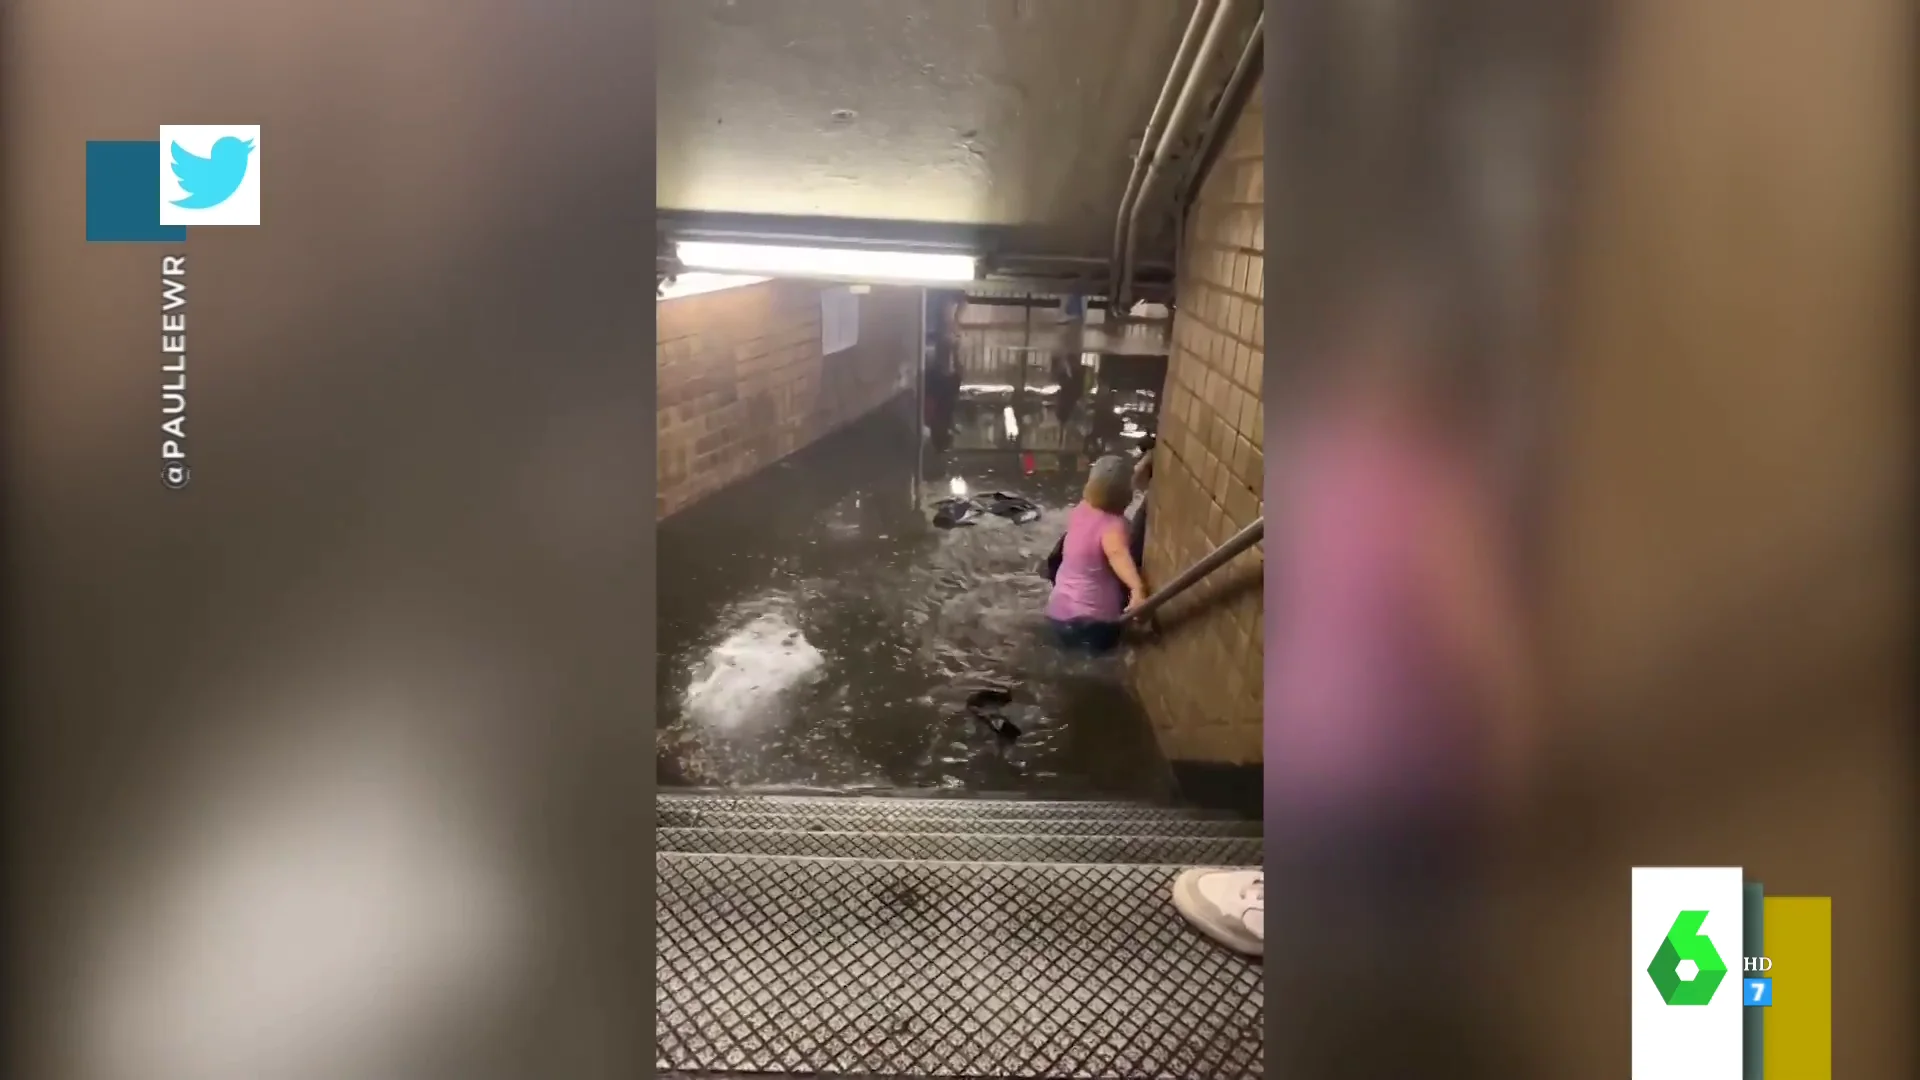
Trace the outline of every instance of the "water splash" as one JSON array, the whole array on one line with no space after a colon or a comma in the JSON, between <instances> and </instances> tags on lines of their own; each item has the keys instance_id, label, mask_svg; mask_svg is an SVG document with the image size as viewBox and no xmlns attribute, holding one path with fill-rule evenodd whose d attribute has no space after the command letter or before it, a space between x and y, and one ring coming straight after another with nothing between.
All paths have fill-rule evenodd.
<instances>
[{"instance_id":1,"label":"water splash","mask_svg":"<svg viewBox=\"0 0 1920 1080\"><path fill-rule=\"evenodd\" d=\"M768 611L756 614L714 646L690 680L682 698L683 715L700 726L732 731L777 716L782 699L818 677L826 663L826 656L811 644L787 611Z\"/></svg>"},{"instance_id":2,"label":"water splash","mask_svg":"<svg viewBox=\"0 0 1920 1080\"><path fill-rule=\"evenodd\" d=\"M1049 638L1043 612L1050 589L1040 565L1063 529L1078 486L1078 473L1023 475L1018 460L966 466L969 491L1016 491L1042 508L1040 520L1021 525L990 516L967 528L935 529L930 510L955 487L944 474L915 485L919 500L906 499L878 449L824 465L798 455L787 468L741 485L671 526L679 540L663 533L660 580L678 595L662 616L662 781L706 786L849 790L879 787L974 790L1146 792L1159 784L1150 735L1123 685L1121 660L1062 652ZM985 683L1015 688L1010 712L1023 735L1009 744L963 708L967 694Z\"/></svg>"}]
</instances>

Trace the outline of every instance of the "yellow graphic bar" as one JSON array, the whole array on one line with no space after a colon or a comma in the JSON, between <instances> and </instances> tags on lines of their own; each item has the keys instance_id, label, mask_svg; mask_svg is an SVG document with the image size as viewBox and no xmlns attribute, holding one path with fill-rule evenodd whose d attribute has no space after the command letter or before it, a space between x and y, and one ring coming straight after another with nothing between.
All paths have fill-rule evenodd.
<instances>
[{"instance_id":1,"label":"yellow graphic bar","mask_svg":"<svg viewBox=\"0 0 1920 1080\"><path fill-rule=\"evenodd\" d=\"M1831 929L1831 898L1824 897L1767 896L1764 900L1764 944L1767 957L1772 960L1773 996L1764 1021L1764 1069L1767 1080L1832 1080Z\"/></svg>"}]
</instances>

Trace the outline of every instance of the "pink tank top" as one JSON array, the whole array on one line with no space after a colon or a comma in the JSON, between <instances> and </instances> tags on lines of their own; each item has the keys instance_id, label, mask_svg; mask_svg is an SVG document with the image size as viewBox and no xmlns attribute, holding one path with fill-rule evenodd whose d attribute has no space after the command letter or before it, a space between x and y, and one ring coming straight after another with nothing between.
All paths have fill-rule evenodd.
<instances>
[{"instance_id":1,"label":"pink tank top","mask_svg":"<svg viewBox=\"0 0 1920 1080\"><path fill-rule=\"evenodd\" d=\"M1071 511L1062 551L1062 556L1046 611L1047 617L1062 621L1084 618L1116 620L1124 610L1124 588L1108 563L1101 541L1106 532L1118 529L1124 542L1127 529L1125 518L1082 502Z\"/></svg>"}]
</instances>

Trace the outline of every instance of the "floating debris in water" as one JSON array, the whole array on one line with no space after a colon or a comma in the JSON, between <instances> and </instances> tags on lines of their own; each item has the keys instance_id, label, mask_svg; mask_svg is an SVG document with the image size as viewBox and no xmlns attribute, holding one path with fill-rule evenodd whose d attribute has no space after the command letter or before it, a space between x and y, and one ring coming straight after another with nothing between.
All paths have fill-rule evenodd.
<instances>
[{"instance_id":1,"label":"floating debris in water","mask_svg":"<svg viewBox=\"0 0 1920 1080\"><path fill-rule=\"evenodd\" d=\"M933 525L942 528L951 528L973 524L984 515L992 515L1010 520L1017 524L1031 523L1041 516L1040 508L1027 498L1002 492L988 492L972 497L954 497L941 500L934 506Z\"/></svg>"},{"instance_id":2,"label":"floating debris in water","mask_svg":"<svg viewBox=\"0 0 1920 1080\"><path fill-rule=\"evenodd\" d=\"M999 687L988 687L973 691L966 699L966 709L976 719L987 725L995 734L1007 739L1017 739L1021 734L1019 727L1001 711L1013 702L1012 690Z\"/></svg>"}]
</instances>

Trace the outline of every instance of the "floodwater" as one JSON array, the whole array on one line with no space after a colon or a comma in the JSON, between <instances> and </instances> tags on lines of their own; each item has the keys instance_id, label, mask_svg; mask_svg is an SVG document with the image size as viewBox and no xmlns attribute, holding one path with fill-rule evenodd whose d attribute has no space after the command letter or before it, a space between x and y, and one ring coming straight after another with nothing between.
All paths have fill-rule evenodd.
<instances>
[{"instance_id":1,"label":"floodwater","mask_svg":"<svg viewBox=\"0 0 1920 1080\"><path fill-rule=\"evenodd\" d=\"M1038 570L1076 500L1088 453L1138 437L1141 417L1151 420L1151 392L1114 405L1112 392L1090 395L1120 418L1093 434L1085 417L1066 423L1054 450L1020 449L1035 441L1047 403L1023 392L1016 413L1031 416L1026 438L1008 432L996 385L963 386L952 433L941 453L927 446L903 407L884 409L660 523L658 780L664 785L832 790L929 789L1158 798L1167 793L1167 778L1144 717L1123 686L1123 659L1065 654L1045 638L1042 612L1049 586ZM953 530L933 527L931 507L954 492L956 480L973 494L997 490L1025 496L1043 509L1039 520L1023 525L996 517ZM968 693L989 686L1011 689L1013 702L1001 711L1022 733L1005 740L963 706Z\"/></svg>"}]
</instances>

